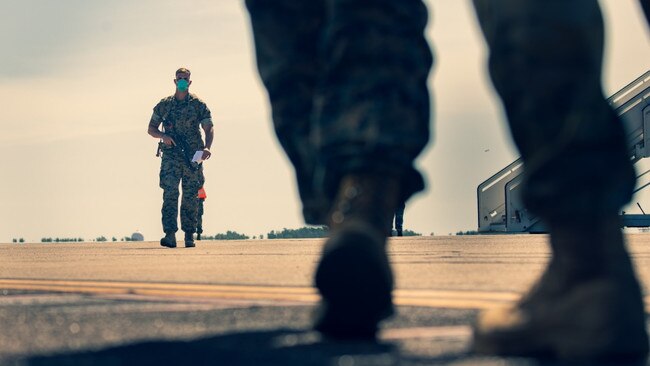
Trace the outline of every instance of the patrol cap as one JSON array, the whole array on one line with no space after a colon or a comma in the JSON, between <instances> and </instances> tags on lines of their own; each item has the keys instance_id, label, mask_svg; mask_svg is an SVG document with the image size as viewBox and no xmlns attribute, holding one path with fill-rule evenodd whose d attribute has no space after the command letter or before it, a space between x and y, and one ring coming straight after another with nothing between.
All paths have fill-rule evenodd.
<instances>
[{"instance_id":1,"label":"patrol cap","mask_svg":"<svg viewBox=\"0 0 650 366\"><path fill-rule=\"evenodd\" d=\"M175 73L175 75L181 74L182 73L190 75L191 74L190 70L184 67L180 67L182 68L177 69Z\"/></svg>"}]
</instances>

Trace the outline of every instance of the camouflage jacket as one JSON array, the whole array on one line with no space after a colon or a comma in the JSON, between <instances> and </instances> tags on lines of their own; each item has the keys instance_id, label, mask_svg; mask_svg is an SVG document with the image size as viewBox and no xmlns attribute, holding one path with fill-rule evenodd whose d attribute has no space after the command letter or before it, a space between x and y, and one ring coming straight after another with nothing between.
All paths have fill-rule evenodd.
<instances>
[{"instance_id":1,"label":"camouflage jacket","mask_svg":"<svg viewBox=\"0 0 650 366\"><path fill-rule=\"evenodd\" d=\"M205 146L201 136L200 126L212 125L211 113L206 104L193 94L188 94L184 100L180 101L176 99L173 95L162 99L154 108L150 123L158 126L162 123L166 132L172 132L184 141L192 150L202 150ZM166 146L162 149L167 150L172 148Z\"/></svg>"}]
</instances>

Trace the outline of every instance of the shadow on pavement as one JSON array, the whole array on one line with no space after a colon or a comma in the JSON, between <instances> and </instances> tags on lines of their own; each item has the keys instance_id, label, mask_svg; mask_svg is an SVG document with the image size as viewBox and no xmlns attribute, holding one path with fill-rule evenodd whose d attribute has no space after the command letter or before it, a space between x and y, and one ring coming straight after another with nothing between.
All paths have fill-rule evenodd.
<instances>
[{"instance_id":1,"label":"shadow on pavement","mask_svg":"<svg viewBox=\"0 0 650 366\"><path fill-rule=\"evenodd\" d=\"M575 366L576 364L520 358L492 358L476 357L464 352L446 352L430 357L402 354L399 345L391 343L363 342L339 342L323 340L317 333L286 329L232 333L184 341L151 341L114 347L101 350L44 356L37 356L21 360L15 364L32 366L47 365L82 365L105 366L128 365L225 365L229 366L248 365L325 366L383 366L406 365L432 365L551 366ZM621 363L610 363L596 364L599 366L646 365L646 362ZM588 366L596 366L593 362Z\"/></svg>"},{"instance_id":2,"label":"shadow on pavement","mask_svg":"<svg viewBox=\"0 0 650 366\"><path fill-rule=\"evenodd\" d=\"M367 365L380 366L401 364L398 349L395 345L369 342L350 342L342 343L323 341L316 333L291 330L275 330L234 333L186 341L154 341L115 347L97 351L87 351L76 353L34 357L25 360L20 364L33 365L159 365L342 365Z\"/></svg>"}]
</instances>

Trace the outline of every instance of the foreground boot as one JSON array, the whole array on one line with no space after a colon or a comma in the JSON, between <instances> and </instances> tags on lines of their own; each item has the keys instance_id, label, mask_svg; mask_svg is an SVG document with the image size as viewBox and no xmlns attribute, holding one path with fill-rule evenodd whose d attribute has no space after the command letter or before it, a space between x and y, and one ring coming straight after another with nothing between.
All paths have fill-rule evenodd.
<instances>
[{"instance_id":1,"label":"foreground boot","mask_svg":"<svg viewBox=\"0 0 650 366\"><path fill-rule=\"evenodd\" d=\"M168 232L160 241L160 245L166 247L171 248L175 248L177 245L175 235L176 234L172 232Z\"/></svg>"},{"instance_id":2,"label":"foreground boot","mask_svg":"<svg viewBox=\"0 0 650 366\"><path fill-rule=\"evenodd\" d=\"M553 254L547 270L531 291L512 307L487 311L480 315L475 326L472 348L476 353L507 356L531 356L587 363L595 361L644 361L648 353L648 340L642 294L629 257L626 251L618 220L613 218L581 226L551 226L551 245Z\"/></svg>"},{"instance_id":3,"label":"foreground boot","mask_svg":"<svg viewBox=\"0 0 650 366\"><path fill-rule=\"evenodd\" d=\"M367 174L369 175L351 175L343 178L330 215L330 237L326 243L315 276L315 283L322 296L321 302L316 315L315 329L327 337L341 339L373 339L376 335L378 323L393 314L392 296L393 278L386 251L386 240L388 227L399 198L399 190L397 179Z\"/></svg>"},{"instance_id":4,"label":"foreground boot","mask_svg":"<svg viewBox=\"0 0 650 366\"><path fill-rule=\"evenodd\" d=\"M185 236L184 240L185 246L186 248L195 247L195 242L193 237L194 233L185 232Z\"/></svg>"}]
</instances>

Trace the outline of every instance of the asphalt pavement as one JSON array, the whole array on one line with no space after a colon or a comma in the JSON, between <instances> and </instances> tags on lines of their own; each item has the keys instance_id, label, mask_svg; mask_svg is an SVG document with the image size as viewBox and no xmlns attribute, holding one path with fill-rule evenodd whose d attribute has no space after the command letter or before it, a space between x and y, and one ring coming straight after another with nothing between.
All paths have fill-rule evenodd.
<instances>
[{"instance_id":1,"label":"asphalt pavement","mask_svg":"<svg viewBox=\"0 0 650 366\"><path fill-rule=\"evenodd\" d=\"M323 240L263 240L199 242L196 248L163 249L155 242L48 244L0 244L0 365L334 365L338 366L381 365L550 365L554 363L529 359L477 357L468 352L471 336L471 325L480 309L514 301L528 288L543 269L549 254L545 235L492 235L443 237L392 238L389 245L390 257L396 273L396 315L384 323L378 342L333 342L310 330L311 320L319 296L312 286L312 276ZM650 234L628 235L638 273L647 292L650 281Z\"/></svg>"}]
</instances>

